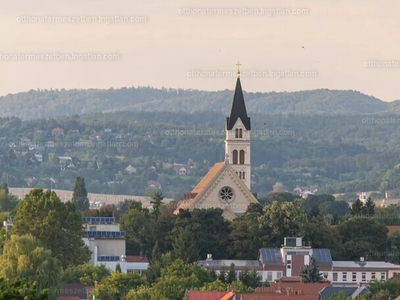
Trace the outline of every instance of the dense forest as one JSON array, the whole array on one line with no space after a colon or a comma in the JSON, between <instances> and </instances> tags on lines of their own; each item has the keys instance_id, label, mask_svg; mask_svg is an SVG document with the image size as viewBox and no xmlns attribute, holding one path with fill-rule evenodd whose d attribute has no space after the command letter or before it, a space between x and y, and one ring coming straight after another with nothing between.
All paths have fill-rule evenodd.
<instances>
[{"instance_id":1,"label":"dense forest","mask_svg":"<svg viewBox=\"0 0 400 300\"><path fill-rule=\"evenodd\" d=\"M199 112L194 114L179 112L131 112L99 113L23 121L15 117L0 118L0 181L8 183L10 187L34 187L71 189L76 176L81 176L85 178L88 191L96 193L144 195L151 182L159 183L165 197L178 199L192 188L214 163L224 159L224 120L230 108L225 108L226 112ZM255 113L250 115L252 120L252 190L262 197L278 187L291 192L297 187L307 187L320 193L348 193L353 198L355 192L397 190L400 186L400 151L400 120L395 114L355 115L314 115L280 114L270 115ZM177 175L173 163L188 165L191 174ZM131 173L126 170L127 166L132 166Z\"/></svg>"},{"instance_id":2,"label":"dense forest","mask_svg":"<svg viewBox=\"0 0 400 300\"><path fill-rule=\"evenodd\" d=\"M6 95L0 98L0 117L18 117L22 119L30 119L77 115L99 112L132 111L146 111L150 112L161 111L194 113L211 111L226 114L231 104L233 91L229 90L214 92L166 88L158 89L150 87L133 87L103 90L98 89L76 90L31 90L27 92ZM348 91L321 89L316 90L293 92L255 92L243 92L249 113L276 114L306 114L310 115L319 114L369 114L393 112L400 113L400 100L388 103L356 91L348 90ZM242 87L246 89L245 79Z\"/></svg>"}]
</instances>

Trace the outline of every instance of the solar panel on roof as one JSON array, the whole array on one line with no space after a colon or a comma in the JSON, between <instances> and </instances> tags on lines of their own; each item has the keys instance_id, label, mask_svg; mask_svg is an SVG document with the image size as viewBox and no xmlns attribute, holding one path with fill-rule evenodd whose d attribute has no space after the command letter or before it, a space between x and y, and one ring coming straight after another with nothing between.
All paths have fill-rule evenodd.
<instances>
[{"instance_id":1,"label":"solar panel on roof","mask_svg":"<svg viewBox=\"0 0 400 300\"><path fill-rule=\"evenodd\" d=\"M260 248L261 255L263 262L270 263L281 263L282 261L282 257L279 249L271 248L262 248L261 250Z\"/></svg>"},{"instance_id":2,"label":"solar panel on roof","mask_svg":"<svg viewBox=\"0 0 400 300\"><path fill-rule=\"evenodd\" d=\"M315 260L316 260L318 264L332 264L332 259L331 254L329 249L313 249L313 256Z\"/></svg>"}]
</instances>

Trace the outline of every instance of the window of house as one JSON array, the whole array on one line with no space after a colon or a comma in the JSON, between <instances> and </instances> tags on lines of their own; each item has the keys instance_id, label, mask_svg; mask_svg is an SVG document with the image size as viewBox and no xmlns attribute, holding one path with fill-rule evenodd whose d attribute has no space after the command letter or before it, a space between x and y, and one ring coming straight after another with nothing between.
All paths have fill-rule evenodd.
<instances>
[{"instance_id":1,"label":"window of house","mask_svg":"<svg viewBox=\"0 0 400 300\"><path fill-rule=\"evenodd\" d=\"M287 260L287 264L291 264L291 260Z\"/></svg>"},{"instance_id":2,"label":"window of house","mask_svg":"<svg viewBox=\"0 0 400 300\"><path fill-rule=\"evenodd\" d=\"M371 278L372 280L376 279L376 275L375 272L372 272L371 274Z\"/></svg>"},{"instance_id":3,"label":"window of house","mask_svg":"<svg viewBox=\"0 0 400 300\"><path fill-rule=\"evenodd\" d=\"M386 273L382 272L381 275L381 280L385 280L386 278Z\"/></svg>"},{"instance_id":4,"label":"window of house","mask_svg":"<svg viewBox=\"0 0 400 300\"><path fill-rule=\"evenodd\" d=\"M239 129L237 127L235 130L235 138L238 138L239 134L238 133Z\"/></svg>"},{"instance_id":5,"label":"window of house","mask_svg":"<svg viewBox=\"0 0 400 300\"><path fill-rule=\"evenodd\" d=\"M362 281L365 282L366 280L366 273L362 273Z\"/></svg>"},{"instance_id":6,"label":"window of house","mask_svg":"<svg viewBox=\"0 0 400 300\"><path fill-rule=\"evenodd\" d=\"M239 131L239 138L242 138L242 128L240 128Z\"/></svg>"},{"instance_id":7,"label":"window of house","mask_svg":"<svg viewBox=\"0 0 400 300\"><path fill-rule=\"evenodd\" d=\"M291 265L287 265L287 269L291 269Z\"/></svg>"},{"instance_id":8,"label":"window of house","mask_svg":"<svg viewBox=\"0 0 400 300\"><path fill-rule=\"evenodd\" d=\"M277 278L281 278L282 277L282 273L283 272L279 271L277 273Z\"/></svg>"},{"instance_id":9,"label":"window of house","mask_svg":"<svg viewBox=\"0 0 400 300\"><path fill-rule=\"evenodd\" d=\"M333 281L337 281L338 279L338 273L334 272L333 275Z\"/></svg>"},{"instance_id":10,"label":"window of house","mask_svg":"<svg viewBox=\"0 0 400 300\"><path fill-rule=\"evenodd\" d=\"M345 272L343 272L342 277L342 281L346 282L347 280L347 273Z\"/></svg>"},{"instance_id":11,"label":"window of house","mask_svg":"<svg viewBox=\"0 0 400 300\"><path fill-rule=\"evenodd\" d=\"M352 274L352 280L353 282L357 281L357 275L354 271Z\"/></svg>"},{"instance_id":12,"label":"window of house","mask_svg":"<svg viewBox=\"0 0 400 300\"><path fill-rule=\"evenodd\" d=\"M267 272L267 281L270 282L273 280L272 277L272 272Z\"/></svg>"}]
</instances>

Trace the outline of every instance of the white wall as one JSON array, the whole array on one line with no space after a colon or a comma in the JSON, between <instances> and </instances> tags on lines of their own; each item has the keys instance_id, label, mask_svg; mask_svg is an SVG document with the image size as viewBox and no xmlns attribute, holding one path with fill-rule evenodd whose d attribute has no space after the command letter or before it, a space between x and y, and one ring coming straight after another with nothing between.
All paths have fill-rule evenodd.
<instances>
[{"instance_id":1,"label":"white wall","mask_svg":"<svg viewBox=\"0 0 400 300\"><path fill-rule=\"evenodd\" d=\"M122 273L133 272L137 271L143 274L143 272L147 270L149 263L145 263L141 262L140 263L126 262L122 262L114 261L112 262L97 262L94 264L98 266L102 265L106 266L110 271L115 271L116 267L118 263L120 264Z\"/></svg>"},{"instance_id":2,"label":"white wall","mask_svg":"<svg viewBox=\"0 0 400 300\"><path fill-rule=\"evenodd\" d=\"M328 274L328 280L329 280L333 283L353 284L362 283L366 283L372 280L373 280L373 274L374 272L368 271L351 271L347 272L339 271L329 271ZM387 276L385 271L384 271L379 270L375 271L375 279L379 281L381 280L381 273L385 273L384 281L385 280L386 280L391 277L394 271L390 271L389 276L387 279L386 275ZM333 279L333 274L337 272L337 279L335 282ZM343 273L347 273L347 279L345 282L343 279ZM355 274L356 276L354 281L353 279L353 273L357 273ZM365 273L365 279L362 278L363 273Z\"/></svg>"}]
</instances>

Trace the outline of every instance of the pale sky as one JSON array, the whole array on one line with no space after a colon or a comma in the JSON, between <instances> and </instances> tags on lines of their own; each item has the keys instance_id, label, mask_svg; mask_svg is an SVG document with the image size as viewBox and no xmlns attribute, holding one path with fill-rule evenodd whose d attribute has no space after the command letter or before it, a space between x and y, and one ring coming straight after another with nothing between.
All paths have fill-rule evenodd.
<instances>
[{"instance_id":1,"label":"pale sky","mask_svg":"<svg viewBox=\"0 0 400 300\"><path fill-rule=\"evenodd\" d=\"M400 86L398 82L400 70L400 2L396 0L312 0L245 0L205 0L199 1L167 0L16 0L10 1L0 0L0 95L21 92L31 89L116 88L126 86L145 86L215 90L234 89L235 79L228 76L216 77L206 73L193 77L193 71L235 71L237 60L242 63L242 88L249 92L294 91L322 88L357 90L385 101L400 99ZM18 22L20 16L67 16L104 16L146 17L144 23L41 23ZM7 60L6 55L24 53L37 54L64 53L99 53L120 55L119 59L105 61ZM304 13L297 15L237 15L239 10L230 15L192 15L197 8L249 9L254 8L268 12L278 8L303 9ZM258 73L253 77L245 76L245 71L284 71L314 72L314 76L276 79ZM184 8L192 8L191 14L179 14ZM370 62L380 63L382 67L366 67ZM386 64L391 61L397 61L397 67Z\"/></svg>"}]
</instances>

